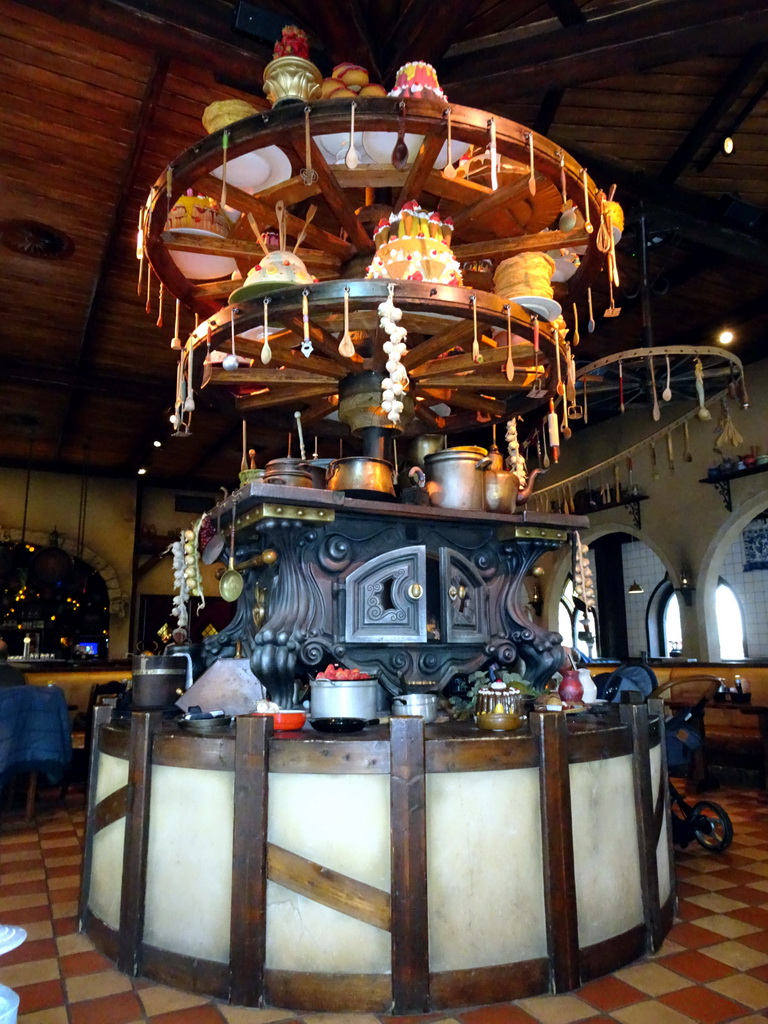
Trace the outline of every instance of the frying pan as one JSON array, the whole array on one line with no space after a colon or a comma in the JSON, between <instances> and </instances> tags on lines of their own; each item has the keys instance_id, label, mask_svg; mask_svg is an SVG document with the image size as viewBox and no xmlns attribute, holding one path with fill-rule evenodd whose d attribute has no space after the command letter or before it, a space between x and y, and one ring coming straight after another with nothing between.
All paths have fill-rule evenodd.
<instances>
[{"instance_id":1,"label":"frying pan","mask_svg":"<svg viewBox=\"0 0 768 1024\"><path fill-rule=\"evenodd\" d=\"M332 718L320 718L310 719L310 724L316 731L331 733L348 733L360 731L367 726L379 724L379 719L366 720L360 718L348 717L336 717Z\"/></svg>"}]
</instances>

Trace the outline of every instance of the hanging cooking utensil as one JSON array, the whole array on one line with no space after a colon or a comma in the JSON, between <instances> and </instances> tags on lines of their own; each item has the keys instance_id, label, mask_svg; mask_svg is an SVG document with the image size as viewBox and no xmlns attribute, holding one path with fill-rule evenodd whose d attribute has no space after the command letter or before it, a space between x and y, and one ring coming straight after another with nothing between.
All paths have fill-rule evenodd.
<instances>
[{"instance_id":1,"label":"hanging cooking utensil","mask_svg":"<svg viewBox=\"0 0 768 1024\"><path fill-rule=\"evenodd\" d=\"M595 329L595 322L593 312L593 304L591 287L587 288L588 300L589 319L588 324L588 332L593 333Z\"/></svg>"},{"instance_id":2,"label":"hanging cooking utensil","mask_svg":"<svg viewBox=\"0 0 768 1024\"><path fill-rule=\"evenodd\" d=\"M472 353L472 358L473 362L477 363L481 362L480 355L480 351L478 335L477 315L476 308L476 297L474 293L468 297L472 307L473 319L473 330Z\"/></svg>"},{"instance_id":3,"label":"hanging cooking utensil","mask_svg":"<svg viewBox=\"0 0 768 1024\"><path fill-rule=\"evenodd\" d=\"M344 331L338 347L339 354L346 358L352 358L355 354L355 347L349 329L349 300L350 290L349 286L345 286L344 291L343 316L344 316Z\"/></svg>"},{"instance_id":4,"label":"hanging cooking utensil","mask_svg":"<svg viewBox=\"0 0 768 1024\"><path fill-rule=\"evenodd\" d=\"M317 206L311 205L307 211L305 218L304 223L294 246L293 252L296 253L305 239L308 227L312 221L317 211Z\"/></svg>"},{"instance_id":5,"label":"hanging cooking utensil","mask_svg":"<svg viewBox=\"0 0 768 1024\"><path fill-rule=\"evenodd\" d=\"M227 158L230 136L229 130L225 129L222 138L222 151L221 186L220 203L221 207L226 206L227 192L227 183L226 179L227 163Z\"/></svg>"},{"instance_id":6,"label":"hanging cooking utensil","mask_svg":"<svg viewBox=\"0 0 768 1024\"><path fill-rule=\"evenodd\" d=\"M528 188L531 196L534 197L536 194L536 183L534 161L534 145L533 132L527 132L527 138L529 154L529 171Z\"/></svg>"},{"instance_id":7,"label":"hanging cooking utensil","mask_svg":"<svg viewBox=\"0 0 768 1024\"><path fill-rule=\"evenodd\" d=\"M666 436L668 464L670 472L675 472L672 432L670 431Z\"/></svg>"},{"instance_id":8,"label":"hanging cooking utensil","mask_svg":"<svg viewBox=\"0 0 768 1024\"><path fill-rule=\"evenodd\" d=\"M577 304L574 301L573 305L574 325L573 346L577 347L580 341L579 326L579 321Z\"/></svg>"},{"instance_id":9,"label":"hanging cooking utensil","mask_svg":"<svg viewBox=\"0 0 768 1024\"><path fill-rule=\"evenodd\" d=\"M301 169L300 175L304 184L309 186L316 182L318 177L317 173L312 166L311 141L310 119L311 107L307 105L304 109L305 119L305 167ZM281 244L280 249L284 248Z\"/></svg>"},{"instance_id":10,"label":"hanging cooking utensil","mask_svg":"<svg viewBox=\"0 0 768 1024\"><path fill-rule=\"evenodd\" d=\"M623 370L623 364L621 360L619 360L618 365L619 389L620 411L622 414L625 412L624 393Z\"/></svg>"},{"instance_id":11,"label":"hanging cooking utensil","mask_svg":"<svg viewBox=\"0 0 768 1024\"><path fill-rule=\"evenodd\" d=\"M222 368L226 371L232 371L237 369L239 365L239 360L236 353L236 339L235 316L235 308L231 306L230 313L231 352L226 355L222 362Z\"/></svg>"},{"instance_id":12,"label":"hanging cooking utensil","mask_svg":"<svg viewBox=\"0 0 768 1024\"><path fill-rule=\"evenodd\" d=\"M697 412L697 416L700 420L705 422L711 420L711 415L705 404L705 399L703 375L703 367L700 357L694 358L695 386L699 403L699 408Z\"/></svg>"},{"instance_id":13,"label":"hanging cooking utensil","mask_svg":"<svg viewBox=\"0 0 768 1024\"><path fill-rule=\"evenodd\" d=\"M539 335L539 321L536 313L531 313L530 316L533 333L533 352L535 367L535 377L532 389L528 392L528 397L535 398L541 398L545 396L547 392L540 386L540 358Z\"/></svg>"},{"instance_id":14,"label":"hanging cooking utensil","mask_svg":"<svg viewBox=\"0 0 768 1024\"><path fill-rule=\"evenodd\" d=\"M511 383L514 377L514 365L512 357L512 340L511 317L511 308L510 304L505 304L503 308L506 314L507 320L507 356L505 366L505 371L506 379Z\"/></svg>"},{"instance_id":15,"label":"hanging cooking utensil","mask_svg":"<svg viewBox=\"0 0 768 1024\"><path fill-rule=\"evenodd\" d=\"M565 390L562 378L560 344L560 339L559 332L556 328L553 332L553 339L555 346L556 370L557 379L556 390L557 395L561 397L564 395Z\"/></svg>"},{"instance_id":16,"label":"hanging cooking utensil","mask_svg":"<svg viewBox=\"0 0 768 1024\"><path fill-rule=\"evenodd\" d=\"M356 103L353 100L351 104L350 123L350 140L348 149L345 158L345 163L348 168L352 170L356 169L359 164L359 156L355 148L354 142L355 116Z\"/></svg>"},{"instance_id":17,"label":"hanging cooking utensil","mask_svg":"<svg viewBox=\"0 0 768 1024\"><path fill-rule=\"evenodd\" d=\"M564 400L562 406L562 414L563 418L562 422L561 433L567 440L572 436L572 431L569 425L569 419L568 402Z\"/></svg>"},{"instance_id":18,"label":"hanging cooking utensil","mask_svg":"<svg viewBox=\"0 0 768 1024\"><path fill-rule=\"evenodd\" d=\"M235 524L236 512L236 504L233 499L232 508L232 515L230 531L230 543L228 567L219 580L220 595L226 601L232 603L239 598L243 590L243 578L240 572L235 569L235 550L236 528Z\"/></svg>"},{"instance_id":19,"label":"hanging cooking utensil","mask_svg":"<svg viewBox=\"0 0 768 1024\"><path fill-rule=\"evenodd\" d=\"M537 461L539 468L542 468L542 449L540 433L537 429L535 432L536 449L537 453Z\"/></svg>"},{"instance_id":20,"label":"hanging cooking utensil","mask_svg":"<svg viewBox=\"0 0 768 1024\"><path fill-rule=\"evenodd\" d=\"M306 456L304 438L300 411L294 411L294 417L296 420L299 443L300 455L302 461L306 461Z\"/></svg>"},{"instance_id":21,"label":"hanging cooking utensil","mask_svg":"<svg viewBox=\"0 0 768 1024\"><path fill-rule=\"evenodd\" d=\"M650 443L650 455L652 479L656 481L659 479L659 475L655 442Z\"/></svg>"},{"instance_id":22,"label":"hanging cooking utensil","mask_svg":"<svg viewBox=\"0 0 768 1024\"><path fill-rule=\"evenodd\" d=\"M456 169L453 165L452 160L452 144L451 107L445 109L447 120L447 150L448 160L442 172L443 176L447 178L452 179L456 177L457 173Z\"/></svg>"},{"instance_id":23,"label":"hanging cooking utensil","mask_svg":"<svg viewBox=\"0 0 768 1024\"><path fill-rule=\"evenodd\" d=\"M666 355L666 385L662 393L662 397L663 401L668 402L672 399L672 393L670 385L670 378L671 376L669 355Z\"/></svg>"},{"instance_id":24,"label":"hanging cooking utensil","mask_svg":"<svg viewBox=\"0 0 768 1024\"><path fill-rule=\"evenodd\" d=\"M242 420L242 446L241 467L241 471L244 472L248 470L247 453L247 424L245 419Z\"/></svg>"},{"instance_id":25,"label":"hanging cooking utensil","mask_svg":"<svg viewBox=\"0 0 768 1024\"><path fill-rule=\"evenodd\" d=\"M561 212L564 212L567 208L568 202L566 184L565 159L565 154L563 150L558 150L560 174L560 184L562 203Z\"/></svg>"},{"instance_id":26,"label":"hanging cooking utensil","mask_svg":"<svg viewBox=\"0 0 768 1024\"><path fill-rule=\"evenodd\" d=\"M498 168L495 118L491 117L487 122L489 131L489 147L491 186L492 190L496 191L498 187Z\"/></svg>"},{"instance_id":27,"label":"hanging cooking utensil","mask_svg":"<svg viewBox=\"0 0 768 1024\"><path fill-rule=\"evenodd\" d=\"M689 463L693 461L693 456L690 450L690 442L688 421L686 420L683 424L683 440L684 446L682 460Z\"/></svg>"},{"instance_id":28,"label":"hanging cooking utensil","mask_svg":"<svg viewBox=\"0 0 768 1024\"><path fill-rule=\"evenodd\" d=\"M654 421L658 421L660 418L660 411L656 387L654 361L652 356L648 359L650 371L650 383L652 395L652 417Z\"/></svg>"},{"instance_id":29,"label":"hanging cooking utensil","mask_svg":"<svg viewBox=\"0 0 768 1024\"><path fill-rule=\"evenodd\" d=\"M585 376L582 381L583 393L582 401L583 403L583 416L584 424L587 425L588 421L588 407L587 384L587 379Z\"/></svg>"},{"instance_id":30,"label":"hanging cooking utensil","mask_svg":"<svg viewBox=\"0 0 768 1024\"><path fill-rule=\"evenodd\" d=\"M271 298L267 295L263 300L263 342L261 354L261 361L265 366L271 361L272 353L269 340L268 306Z\"/></svg>"},{"instance_id":31,"label":"hanging cooking utensil","mask_svg":"<svg viewBox=\"0 0 768 1024\"><path fill-rule=\"evenodd\" d=\"M614 301L613 282L610 273L608 278L609 282L609 307L604 311L603 316L607 318L617 317L621 312L621 307L616 307Z\"/></svg>"},{"instance_id":32,"label":"hanging cooking utensil","mask_svg":"<svg viewBox=\"0 0 768 1024\"><path fill-rule=\"evenodd\" d=\"M260 230L257 222L254 216L251 212L248 212L247 217L248 223L256 237L265 256L269 256L269 250L267 246L263 235Z\"/></svg>"},{"instance_id":33,"label":"hanging cooking utensil","mask_svg":"<svg viewBox=\"0 0 768 1024\"><path fill-rule=\"evenodd\" d=\"M559 457L560 445L558 419L554 406L554 399L550 397L547 419L547 427L549 434L549 444L553 459L555 463L559 463Z\"/></svg>"},{"instance_id":34,"label":"hanging cooking utensil","mask_svg":"<svg viewBox=\"0 0 768 1024\"><path fill-rule=\"evenodd\" d=\"M394 168L398 170L402 170L407 166L409 155L408 147L404 140L405 130L405 103L401 101L400 105L400 116L396 142L392 152L391 162Z\"/></svg>"},{"instance_id":35,"label":"hanging cooking utensil","mask_svg":"<svg viewBox=\"0 0 768 1024\"><path fill-rule=\"evenodd\" d=\"M593 226L590 219L589 198L587 175L587 169L582 167L581 174L583 183L584 203L584 216L585 220L584 229L590 235L593 231Z\"/></svg>"},{"instance_id":36,"label":"hanging cooking utensil","mask_svg":"<svg viewBox=\"0 0 768 1024\"><path fill-rule=\"evenodd\" d=\"M179 351L182 347L182 342L179 336L180 308L180 300L177 298L175 302L174 337L172 339L170 347L174 350Z\"/></svg>"},{"instance_id":37,"label":"hanging cooking utensil","mask_svg":"<svg viewBox=\"0 0 768 1024\"><path fill-rule=\"evenodd\" d=\"M217 561L225 545L225 537L220 531L220 525L221 513L217 505L217 515L216 532L206 545L201 554L201 561L206 564L211 565Z\"/></svg>"},{"instance_id":38,"label":"hanging cooking utensil","mask_svg":"<svg viewBox=\"0 0 768 1024\"><path fill-rule=\"evenodd\" d=\"M278 225L279 247L282 252L286 247L286 207L285 203L282 199L277 201L275 208L275 212L277 217Z\"/></svg>"},{"instance_id":39,"label":"hanging cooking utensil","mask_svg":"<svg viewBox=\"0 0 768 1024\"><path fill-rule=\"evenodd\" d=\"M601 199L600 208L600 222L595 242L597 249L602 253L607 254L610 252L611 244L610 229L606 214L605 205L605 199L602 191L600 194Z\"/></svg>"},{"instance_id":40,"label":"hanging cooking utensil","mask_svg":"<svg viewBox=\"0 0 768 1024\"><path fill-rule=\"evenodd\" d=\"M301 353L307 358L310 356L313 350L313 345L310 334L309 321L309 308L308 304L309 290L305 287L302 291L302 309L303 339L300 348Z\"/></svg>"},{"instance_id":41,"label":"hanging cooking utensil","mask_svg":"<svg viewBox=\"0 0 768 1024\"><path fill-rule=\"evenodd\" d=\"M541 434L542 442L543 458L541 464L545 470L551 466L547 445L547 434L548 422L546 416L542 422Z\"/></svg>"}]
</instances>

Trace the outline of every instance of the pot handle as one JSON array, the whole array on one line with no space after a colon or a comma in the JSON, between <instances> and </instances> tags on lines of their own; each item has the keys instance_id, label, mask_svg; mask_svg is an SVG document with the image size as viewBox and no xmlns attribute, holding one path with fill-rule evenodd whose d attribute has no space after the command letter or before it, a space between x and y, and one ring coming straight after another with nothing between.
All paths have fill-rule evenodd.
<instances>
[{"instance_id":1,"label":"pot handle","mask_svg":"<svg viewBox=\"0 0 768 1024\"><path fill-rule=\"evenodd\" d=\"M408 473L409 478L416 481L417 485L422 489L425 487L426 479L424 471L418 466L413 466Z\"/></svg>"},{"instance_id":2,"label":"pot handle","mask_svg":"<svg viewBox=\"0 0 768 1024\"><path fill-rule=\"evenodd\" d=\"M281 477L277 476L272 476L264 480L264 483L282 485L286 486L288 485L285 479Z\"/></svg>"},{"instance_id":3,"label":"pot handle","mask_svg":"<svg viewBox=\"0 0 768 1024\"><path fill-rule=\"evenodd\" d=\"M491 465L491 461L489 457L484 457L476 463L475 469L480 470L485 470Z\"/></svg>"}]
</instances>

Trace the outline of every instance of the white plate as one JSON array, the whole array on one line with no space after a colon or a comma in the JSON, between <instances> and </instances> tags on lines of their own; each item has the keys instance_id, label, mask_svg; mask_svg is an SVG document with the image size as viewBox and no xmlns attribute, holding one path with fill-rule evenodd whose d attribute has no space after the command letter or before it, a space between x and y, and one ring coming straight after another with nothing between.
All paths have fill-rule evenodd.
<instances>
[{"instance_id":1,"label":"white plate","mask_svg":"<svg viewBox=\"0 0 768 1024\"><path fill-rule=\"evenodd\" d=\"M167 233L174 235L187 235L217 238L225 237L219 233L196 228L177 227L167 229Z\"/></svg>"},{"instance_id":2,"label":"white plate","mask_svg":"<svg viewBox=\"0 0 768 1024\"><path fill-rule=\"evenodd\" d=\"M175 250L169 250L169 255L180 271L189 279L200 281L214 280L230 276L238 267L233 257L219 256ZM203 232L189 232L193 234L203 234Z\"/></svg>"},{"instance_id":3,"label":"white plate","mask_svg":"<svg viewBox=\"0 0 768 1024\"><path fill-rule=\"evenodd\" d=\"M252 195L273 185L286 180L291 176L291 162L279 147L271 146L250 153L246 153L227 162L226 179L228 183ZM215 177L222 178L222 166L212 171Z\"/></svg>"},{"instance_id":4,"label":"white plate","mask_svg":"<svg viewBox=\"0 0 768 1024\"><path fill-rule=\"evenodd\" d=\"M557 319L562 313L562 307L555 300L539 296L516 296L507 298L507 301L517 304L530 312L535 314L544 319L551 322Z\"/></svg>"},{"instance_id":5,"label":"white plate","mask_svg":"<svg viewBox=\"0 0 768 1024\"><path fill-rule=\"evenodd\" d=\"M349 132L312 136L328 163L334 165L343 164L349 147ZM355 132L354 137L355 148L358 154L360 164L368 164L372 161L364 147L363 133Z\"/></svg>"}]
</instances>

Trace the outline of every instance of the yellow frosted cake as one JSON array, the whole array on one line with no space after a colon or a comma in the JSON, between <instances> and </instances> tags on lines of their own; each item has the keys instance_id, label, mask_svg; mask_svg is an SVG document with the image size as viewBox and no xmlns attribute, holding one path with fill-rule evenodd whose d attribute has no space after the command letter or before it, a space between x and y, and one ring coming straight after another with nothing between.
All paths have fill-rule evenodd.
<instances>
[{"instance_id":1,"label":"yellow frosted cake","mask_svg":"<svg viewBox=\"0 0 768 1024\"><path fill-rule=\"evenodd\" d=\"M385 278L426 282L462 286L461 269L450 248L453 226L451 218L442 218L439 213L426 211L420 207L416 201L410 201L399 211L380 221L374 233L374 239L377 249L367 275L368 279Z\"/></svg>"},{"instance_id":2,"label":"yellow frosted cake","mask_svg":"<svg viewBox=\"0 0 768 1024\"><path fill-rule=\"evenodd\" d=\"M232 224L223 213L218 203L214 199L194 194L190 189L186 195L180 197L172 208L167 219L165 226L165 231L184 231L185 233L205 231L227 238Z\"/></svg>"},{"instance_id":3,"label":"yellow frosted cake","mask_svg":"<svg viewBox=\"0 0 768 1024\"><path fill-rule=\"evenodd\" d=\"M553 292L551 282L555 267L553 259L545 253L535 252L528 252L519 254L502 261L497 268L494 277L494 292L504 299L514 299L521 296L535 296L552 300Z\"/></svg>"}]
</instances>

